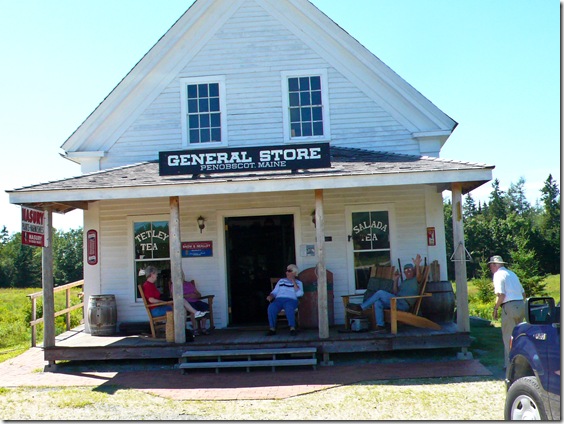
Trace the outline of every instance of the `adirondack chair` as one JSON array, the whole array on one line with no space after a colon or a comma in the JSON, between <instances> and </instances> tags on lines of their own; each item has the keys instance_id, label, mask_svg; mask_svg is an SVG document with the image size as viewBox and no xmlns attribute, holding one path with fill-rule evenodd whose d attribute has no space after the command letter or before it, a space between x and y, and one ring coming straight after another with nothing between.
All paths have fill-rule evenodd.
<instances>
[{"instance_id":1,"label":"adirondack chair","mask_svg":"<svg viewBox=\"0 0 564 424\"><path fill-rule=\"evenodd\" d=\"M166 328L166 323L167 319L166 314L162 316L156 317L152 316L148 301L147 300L143 290L143 284L138 284L138 290L142 299L147 313L149 318L149 322L153 339L154 338L157 338L157 334L163 334ZM173 301L166 301L162 302L150 304L152 306L156 306L173 305Z\"/></svg>"},{"instance_id":2,"label":"adirondack chair","mask_svg":"<svg viewBox=\"0 0 564 424\"><path fill-rule=\"evenodd\" d=\"M208 304L209 308L209 312L206 318L208 318L210 322L209 325L209 330L211 331L215 329L214 321L213 308L213 303L215 295L202 295L198 300L204 301ZM197 319L197 326L200 331L207 330L202 327L201 319ZM173 287L172 282L169 282L169 291L172 295L173 291ZM189 319L191 315L187 310L187 318Z\"/></svg>"},{"instance_id":3,"label":"adirondack chair","mask_svg":"<svg viewBox=\"0 0 564 424\"><path fill-rule=\"evenodd\" d=\"M385 315L385 321L391 324L391 334L397 334L398 328L398 322L421 328L426 328L440 330L442 326L430 320L419 315L421 303L424 297L428 297L432 295L432 293L425 293L426 286L429 277L430 269L429 265L421 268L422 278L420 284L420 290L419 295L413 296L408 296L392 298L390 302L390 309L384 311ZM409 311L401 311L397 310L397 299L412 299L415 297L416 301Z\"/></svg>"},{"instance_id":4,"label":"adirondack chair","mask_svg":"<svg viewBox=\"0 0 564 424\"><path fill-rule=\"evenodd\" d=\"M281 310L278 314L278 322L283 321L288 322L285 310ZM273 290L277 283L282 277L272 277L274 278L270 278L271 287L271 291ZM299 302L300 298L298 298L298 308L296 308L294 312L296 318L295 320L297 328L299 325Z\"/></svg>"},{"instance_id":5,"label":"adirondack chair","mask_svg":"<svg viewBox=\"0 0 564 424\"><path fill-rule=\"evenodd\" d=\"M388 280L391 282L386 286L385 284L381 287L371 287L375 290L370 290L371 285L369 281L369 293L377 291L378 288L382 288L388 291L391 291L391 283L395 270L395 266L378 266L376 265L371 268L370 278L376 278L382 280ZM360 303L364 300L364 294L350 294L341 296L345 310L345 329L350 331L350 319L359 318L359 316L350 314L346 311L346 307L350 302L351 298ZM365 318L369 320L371 329L376 329L377 325L375 316L374 305L364 311L360 318Z\"/></svg>"},{"instance_id":6,"label":"adirondack chair","mask_svg":"<svg viewBox=\"0 0 564 424\"><path fill-rule=\"evenodd\" d=\"M154 338L164 338L159 336L166 332L166 327L167 319L166 314L158 317L154 317L151 313L150 306L161 306L168 305L173 306L173 301L166 301L155 303L149 304L143 291L143 285L139 283L138 289L144 304L149 320L152 336ZM190 314L187 310L186 314L186 318L189 319L190 318ZM200 326L200 318L197 318L198 326ZM211 304L210 306L210 313L212 313ZM214 322L210 320L210 325Z\"/></svg>"}]
</instances>

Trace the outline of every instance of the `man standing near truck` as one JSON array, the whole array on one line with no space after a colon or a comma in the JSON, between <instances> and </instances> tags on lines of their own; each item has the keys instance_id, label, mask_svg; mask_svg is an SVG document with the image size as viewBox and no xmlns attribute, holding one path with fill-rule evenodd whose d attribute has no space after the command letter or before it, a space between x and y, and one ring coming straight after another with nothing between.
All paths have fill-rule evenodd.
<instances>
[{"instance_id":1,"label":"man standing near truck","mask_svg":"<svg viewBox=\"0 0 564 424\"><path fill-rule=\"evenodd\" d=\"M505 263L500 255L495 255L490 258L488 264L493 276L494 289L497 299L493 313L493 318L498 320L498 312L501 307L502 311L501 315L502 327L502 335L504 346L504 355L505 369L508 366L509 346L511 335L515 326L524 320L525 314L525 305L524 301L525 295L523 288L516 274L504 267Z\"/></svg>"}]
</instances>

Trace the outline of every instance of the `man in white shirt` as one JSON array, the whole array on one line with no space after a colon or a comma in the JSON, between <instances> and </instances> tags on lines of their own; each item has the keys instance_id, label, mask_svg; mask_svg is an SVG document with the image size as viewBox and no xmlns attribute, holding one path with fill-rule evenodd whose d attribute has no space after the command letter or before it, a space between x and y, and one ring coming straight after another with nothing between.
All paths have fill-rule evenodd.
<instances>
[{"instance_id":1,"label":"man in white shirt","mask_svg":"<svg viewBox=\"0 0 564 424\"><path fill-rule=\"evenodd\" d=\"M266 298L270 303L267 310L270 329L267 331L267 336L276 335L276 326L278 313L284 308L286 315L290 328L290 336L296 336L296 328L295 311L298 306L298 298L304 295L303 284L297 277L299 272L298 267L294 264L289 264L286 270L286 277L279 280L273 290Z\"/></svg>"},{"instance_id":2,"label":"man in white shirt","mask_svg":"<svg viewBox=\"0 0 564 424\"><path fill-rule=\"evenodd\" d=\"M497 299L493 313L493 318L497 320L499 308L502 309L501 319L502 323L502 335L504 344L505 364L505 369L508 365L509 345L512 332L515 326L524 320L525 314L525 305L524 301L525 295L523 288L516 274L504 267L505 263L500 255L495 255L490 258L488 264L493 276L494 289Z\"/></svg>"}]
</instances>

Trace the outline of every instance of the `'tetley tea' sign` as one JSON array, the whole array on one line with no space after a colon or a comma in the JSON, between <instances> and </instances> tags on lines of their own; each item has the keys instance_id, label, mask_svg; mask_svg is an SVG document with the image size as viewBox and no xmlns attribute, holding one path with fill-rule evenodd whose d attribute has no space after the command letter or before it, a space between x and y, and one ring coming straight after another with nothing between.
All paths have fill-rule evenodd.
<instances>
[{"instance_id":1,"label":"'tetley tea' sign","mask_svg":"<svg viewBox=\"0 0 564 424\"><path fill-rule=\"evenodd\" d=\"M151 230L147 230L136 235L135 238L142 250L142 254L146 254L147 251L157 251L158 249L157 243L154 240L155 238L165 242L169 237L167 233L163 231Z\"/></svg>"},{"instance_id":2,"label":"'tetley tea' sign","mask_svg":"<svg viewBox=\"0 0 564 424\"><path fill-rule=\"evenodd\" d=\"M308 144L256 147L195 150L159 152L159 175L163 176L172 175L201 174L231 172L240 172L274 170L290 170L320 168L327 168L331 166L329 143Z\"/></svg>"}]
</instances>

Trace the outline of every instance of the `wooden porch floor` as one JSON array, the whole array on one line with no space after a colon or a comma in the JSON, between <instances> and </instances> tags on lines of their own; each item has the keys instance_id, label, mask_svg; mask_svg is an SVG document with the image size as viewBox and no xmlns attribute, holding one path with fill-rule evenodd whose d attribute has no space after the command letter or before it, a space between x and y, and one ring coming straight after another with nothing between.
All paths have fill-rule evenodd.
<instances>
[{"instance_id":1,"label":"wooden porch floor","mask_svg":"<svg viewBox=\"0 0 564 424\"><path fill-rule=\"evenodd\" d=\"M238 328L216 329L209 336L197 336L193 342L183 344L167 343L165 339L154 339L145 335L113 336L91 336L81 327L57 336L55 347L45 348L45 360L53 363L60 360L102 360L168 358L180 358L183 352L190 350L242 349L296 347L316 347L319 355L338 353L380 352L417 349L460 348L469 347L471 342L469 333L458 332L456 323L441 323L442 330L420 329L408 326L401 326L397 335L367 332L343 332L343 326L331 327L329 338L320 340L317 329L299 329L297 336L290 336L289 330L280 328L275 336L266 336L266 328Z\"/></svg>"}]
</instances>

